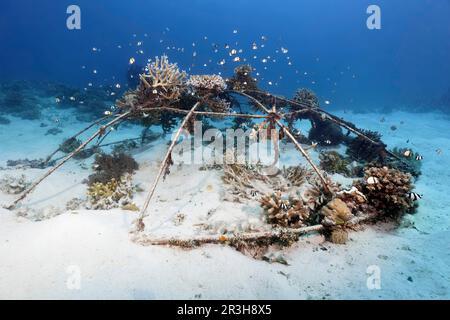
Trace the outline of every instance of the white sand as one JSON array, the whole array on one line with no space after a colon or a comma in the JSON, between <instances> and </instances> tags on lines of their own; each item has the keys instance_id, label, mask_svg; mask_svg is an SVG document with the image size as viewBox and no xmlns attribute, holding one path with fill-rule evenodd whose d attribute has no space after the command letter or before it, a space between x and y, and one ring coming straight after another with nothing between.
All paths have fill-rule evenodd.
<instances>
[{"instance_id":1,"label":"white sand","mask_svg":"<svg viewBox=\"0 0 450 320\"><path fill-rule=\"evenodd\" d=\"M80 182L90 174L90 161L84 162L71 162L41 185L24 204L32 208L47 208L52 205L61 209L62 213L51 218L40 221L34 221L0 208L0 299L75 298L106 298L151 299L159 298L292 299L392 298L408 299L419 298L448 299L450 295L450 244L449 237L450 215L449 181L450 145L449 121L436 114L416 114L396 113L384 116L387 122L381 123L379 114L340 114L361 127L380 131L389 147L410 145L424 155L423 174L416 185L418 192L424 194L418 214L405 217L404 227L397 229L385 224L368 227L363 231L350 234L351 241L346 245L325 244L320 236L308 237L283 252L290 266L254 260L227 246L210 245L191 250L151 246L140 246L130 241L129 232L136 213L115 209L108 212L80 210L65 213L65 203L74 197L85 197L86 186ZM257 204L245 206L244 210L233 204L220 201L222 192L220 173L215 171L199 171L196 167L186 166L173 166L171 174L159 187L152 203L146 231L154 235L189 235L204 231L197 224L221 225L223 221L236 227L250 218L257 228L262 226ZM44 157L55 148L62 139L77 131L81 125L75 122L65 124L62 135L42 137L48 128L39 128L39 122L13 119L10 125L0 125L0 167L9 159ZM133 180L144 188L148 187L157 170L166 146L162 143L155 143L153 148L134 155L142 167ZM381 290L368 290L366 268L376 265L381 270ZM111 136L111 141L138 136L139 128L128 127ZM8 170L0 171L0 178L5 174L17 175L24 172L30 180L42 174L42 170ZM79 290L66 285L74 276L73 270L81 272ZM287 151L283 156L286 163L300 162L300 155ZM8 203L15 197L0 193L0 204ZM182 213L186 219L179 225L174 225L174 216ZM145 193L140 193L135 197L136 204L142 205ZM399 128L395 131L389 130L393 123ZM439 148L443 150L440 156L434 151Z\"/></svg>"}]
</instances>

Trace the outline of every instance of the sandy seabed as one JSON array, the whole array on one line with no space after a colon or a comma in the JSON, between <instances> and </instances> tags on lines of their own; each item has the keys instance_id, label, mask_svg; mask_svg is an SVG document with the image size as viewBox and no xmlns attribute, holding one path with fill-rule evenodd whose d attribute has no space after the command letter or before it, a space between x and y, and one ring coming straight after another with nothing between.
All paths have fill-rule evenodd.
<instances>
[{"instance_id":1,"label":"sandy seabed","mask_svg":"<svg viewBox=\"0 0 450 320\"><path fill-rule=\"evenodd\" d=\"M350 241L345 245L333 245L317 235L305 237L282 253L289 265L270 263L250 258L230 247L222 245L209 245L189 250L156 246L142 246L131 241L129 232L137 213L115 209L109 211L65 210L66 203L74 197L85 197L86 187L82 182L90 173L91 160L70 162L46 181L24 202L24 206L45 214L41 216L22 216L15 212L0 208L0 299L118 299L409 299L450 299L450 167L450 119L435 113L356 114L337 112L341 116L363 128L379 131L390 148L409 146L424 156L421 178L416 183L416 191L424 195L417 214L407 215L399 228L387 223L366 226L363 231L350 233ZM146 232L153 235L196 235L194 226L200 224L219 225L223 223L238 224L246 219L262 220L256 204L243 209L221 201L220 171L203 171L187 165L173 168L170 176L160 184L146 222ZM24 173L31 181L44 173L38 169L11 169L6 167L6 160L26 158L32 159L45 157L65 138L78 131L83 126L67 113L60 136L44 136L48 128L39 127L41 122L51 122L50 118L39 121L29 121L10 118L11 124L0 125L0 178L6 175L18 176ZM133 155L141 166L133 180L146 189L155 175L166 148L167 137L145 150L139 150ZM139 132L138 128L128 125L111 136L111 140L134 138ZM381 289L370 289L366 284L374 265L380 271ZM288 148L281 154L286 164L298 164L301 157L293 148ZM9 204L15 197L0 192L0 204ZM181 226L174 223L174 217L181 212L186 216ZM145 192L136 195L135 201L138 206L144 202ZM70 285L79 274L77 285ZM394 132L389 128L393 125L398 127Z\"/></svg>"}]
</instances>

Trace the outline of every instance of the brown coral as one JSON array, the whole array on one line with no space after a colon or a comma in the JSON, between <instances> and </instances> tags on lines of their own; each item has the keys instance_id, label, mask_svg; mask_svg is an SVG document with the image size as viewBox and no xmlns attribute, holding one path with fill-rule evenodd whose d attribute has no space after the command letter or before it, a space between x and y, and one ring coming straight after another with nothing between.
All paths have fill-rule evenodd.
<instances>
[{"instance_id":1,"label":"brown coral","mask_svg":"<svg viewBox=\"0 0 450 320\"><path fill-rule=\"evenodd\" d=\"M345 225L353 216L349 207L339 198L336 198L327 203L321 210L321 215L323 216L322 223L324 226L328 226Z\"/></svg>"},{"instance_id":2,"label":"brown coral","mask_svg":"<svg viewBox=\"0 0 450 320\"><path fill-rule=\"evenodd\" d=\"M233 90L239 91L250 90L258 90L257 84L257 80L252 77L252 73L253 69L250 65L243 65L235 68L233 77L227 80L228 87Z\"/></svg>"},{"instance_id":3,"label":"brown coral","mask_svg":"<svg viewBox=\"0 0 450 320\"><path fill-rule=\"evenodd\" d=\"M332 243L339 244L346 244L346 243L348 240L348 232L343 228L334 228L331 232L329 239Z\"/></svg>"},{"instance_id":4,"label":"brown coral","mask_svg":"<svg viewBox=\"0 0 450 320\"><path fill-rule=\"evenodd\" d=\"M368 203L381 212L390 216L397 216L414 207L414 203L408 198L408 194L413 188L411 175L395 169L390 169L387 167L370 167L365 170L365 176L364 181L358 183L357 186L365 195L367 197ZM367 183L368 177L374 177L376 182L377 183Z\"/></svg>"},{"instance_id":5,"label":"brown coral","mask_svg":"<svg viewBox=\"0 0 450 320\"><path fill-rule=\"evenodd\" d=\"M310 212L309 208L304 205L302 200L291 198L293 197L283 197L280 191L263 196L260 201L261 205L266 210L268 222L277 225L285 227L292 227L297 228L305 225L306 221L309 217Z\"/></svg>"},{"instance_id":6,"label":"brown coral","mask_svg":"<svg viewBox=\"0 0 450 320\"><path fill-rule=\"evenodd\" d=\"M109 182L113 179L117 181L126 173L132 174L139 168L138 163L130 156L124 153L113 153L112 155L104 154L98 154L95 159L94 165L95 173L89 176L88 181L88 185L91 186L96 183L100 183L105 184Z\"/></svg>"}]
</instances>

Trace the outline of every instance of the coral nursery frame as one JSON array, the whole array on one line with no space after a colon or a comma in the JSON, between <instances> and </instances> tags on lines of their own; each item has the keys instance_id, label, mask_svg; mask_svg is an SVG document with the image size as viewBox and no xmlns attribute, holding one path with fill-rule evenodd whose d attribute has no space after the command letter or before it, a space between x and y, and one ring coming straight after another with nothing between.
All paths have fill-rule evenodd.
<instances>
[{"instance_id":1,"label":"coral nursery frame","mask_svg":"<svg viewBox=\"0 0 450 320\"><path fill-rule=\"evenodd\" d=\"M98 126L96 132L49 170L26 190L8 208L13 209L35 189L40 183L79 153L95 139L104 139L109 133L108 129L112 128L125 121L145 118L154 113L176 114L184 116L171 142L160 166L158 172L151 185L137 219L133 232L136 241L145 244L168 244L184 246L189 246L202 243L214 243L244 241L257 241L261 239L277 239L296 236L304 234L323 230L324 226L320 224L299 228L275 228L268 232L258 232L238 234L233 236L200 236L188 239L155 239L143 234L145 227L144 220L149 214L149 207L155 191L162 176L167 174L172 161L171 154L183 130L188 127L190 122L197 117L212 117L223 118L228 117L246 119L263 119L273 128L277 127L295 146L299 152L306 160L321 182L324 191L331 199L334 195L327 180L312 160L307 151L299 142L284 121L290 117L299 114L314 114L343 128L374 145L379 146L387 155L398 158L398 156L387 150L381 142L375 141L353 125L316 106L305 103L284 98L257 88L255 80L250 76L251 68L246 66L236 69L234 78L227 80L227 87L219 81L223 80L205 76L205 81L197 86L197 90L189 95L189 99L185 98L186 85L184 79L186 75L178 70L177 65L169 63L167 57L163 56L147 67L148 72L141 75L141 83L136 90L125 94L124 99L117 101L118 113L108 113L101 118L95 121L72 137L75 138L93 127ZM239 96L246 99L264 114L250 113L237 113L232 110L218 110L215 105L219 98L228 101L232 101L234 96ZM280 104L287 104L295 107L296 111L280 112L276 106ZM348 224L355 224L371 218L370 214L353 218ZM45 159L45 164L49 163L51 159L59 150L59 148ZM182 99L190 101L191 106L187 108L187 102Z\"/></svg>"}]
</instances>

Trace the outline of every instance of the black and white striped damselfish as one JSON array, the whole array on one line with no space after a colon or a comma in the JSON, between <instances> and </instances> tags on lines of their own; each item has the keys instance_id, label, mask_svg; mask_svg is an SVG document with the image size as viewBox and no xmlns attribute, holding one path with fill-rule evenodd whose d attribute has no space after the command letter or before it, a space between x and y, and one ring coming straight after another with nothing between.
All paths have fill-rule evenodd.
<instances>
[{"instance_id":1,"label":"black and white striped damselfish","mask_svg":"<svg viewBox=\"0 0 450 320\"><path fill-rule=\"evenodd\" d=\"M419 155L418 154L415 158L416 161L420 161L423 160L423 156Z\"/></svg>"},{"instance_id":2,"label":"black and white striped damselfish","mask_svg":"<svg viewBox=\"0 0 450 320\"><path fill-rule=\"evenodd\" d=\"M407 195L407 197L411 200L416 201L422 198L423 195L421 195L417 193L413 192L409 192Z\"/></svg>"}]
</instances>

